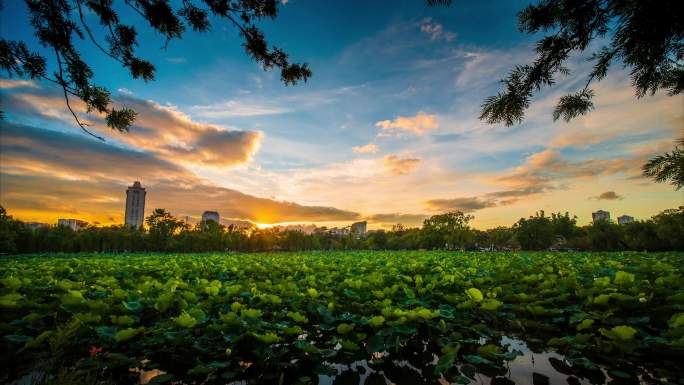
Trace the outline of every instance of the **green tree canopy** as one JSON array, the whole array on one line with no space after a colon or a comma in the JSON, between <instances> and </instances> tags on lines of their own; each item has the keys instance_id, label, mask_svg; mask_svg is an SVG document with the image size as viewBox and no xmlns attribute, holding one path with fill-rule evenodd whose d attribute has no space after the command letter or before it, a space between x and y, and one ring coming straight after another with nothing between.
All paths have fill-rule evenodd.
<instances>
[{"instance_id":1,"label":"green tree canopy","mask_svg":"<svg viewBox=\"0 0 684 385\"><path fill-rule=\"evenodd\" d=\"M541 0L535 5L530 5L518 14L519 30L528 34L547 33L536 45L536 59L530 64L516 66L502 82L503 91L486 99L483 105L480 118L492 124L499 123L510 125L521 122L534 94L543 88L554 85L557 75L570 75L570 71L566 64L572 54L584 52L593 41L605 41L606 45L591 55L590 60L595 63L583 87L576 92L561 97L553 113L554 120L561 118L568 121L593 109L591 82L604 79L612 64L621 64L631 70L632 82L638 98L665 89L671 96L681 93L684 87L684 14L681 10L681 2L674 0L648 1L598 0L579 1L572 0Z\"/></svg>"},{"instance_id":2,"label":"green tree canopy","mask_svg":"<svg viewBox=\"0 0 684 385\"><path fill-rule=\"evenodd\" d=\"M121 9L128 8L145 20L149 27L164 36L164 47L175 39L181 39L188 29L198 32L206 32L211 28L210 15L236 28L243 40L243 46L248 54L266 70L274 68L280 69L281 80L286 84L295 84L301 80L306 81L312 74L307 64L291 63L287 53L276 46L269 47L263 32L255 23L265 18L276 19L278 11L278 0L184 0L173 5L167 0L25 0L30 16L30 22L41 45L53 53L51 59L29 49L24 41L12 41L0 38L0 68L12 76L28 77L32 79L43 79L57 84L62 88L66 104L78 125L90 135L103 139L87 129L87 123L81 121L70 105L70 97L75 97L83 101L89 113L93 111L104 114L107 126L120 131L127 131L135 118L137 112L125 107L117 109L113 107L110 92L105 88L91 83L95 73L73 44L75 39L88 40L100 51L127 69L132 77L146 81L153 80L155 75L155 66L140 56L136 50L138 33L135 27L125 22L119 15ZM84 18L85 13L95 14L100 25L89 25ZM52 75L48 73L48 60L53 61L56 69ZM102 33L106 37L101 41L95 37Z\"/></svg>"}]
</instances>

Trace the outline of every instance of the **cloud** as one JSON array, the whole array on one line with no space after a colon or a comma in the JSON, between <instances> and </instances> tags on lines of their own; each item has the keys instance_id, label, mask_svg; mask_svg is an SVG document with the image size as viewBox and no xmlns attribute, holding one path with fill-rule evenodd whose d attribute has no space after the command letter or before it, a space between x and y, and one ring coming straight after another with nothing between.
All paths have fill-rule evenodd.
<instances>
[{"instance_id":1,"label":"cloud","mask_svg":"<svg viewBox=\"0 0 684 385\"><path fill-rule=\"evenodd\" d=\"M392 120L383 120L375 123L376 126L382 128L383 132L379 136L401 133L402 131L415 134L416 135L422 135L427 131L436 129L440 126L435 115L428 115L423 112L419 112L416 116L410 117L399 116Z\"/></svg>"},{"instance_id":2,"label":"cloud","mask_svg":"<svg viewBox=\"0 0 684 385\"><path fill-rule=\"evenodd\" d=\"M589 198L591 199L602 200L621 200L625 197L619 195L613 191L606 191L597 196Z\"/></svg>"},{"instance_id":3,"label":"cloud","mask_svg":"<svg viewBox=\"0 0 684 385\"><path fill-rule=\"evenodd\" d=\"M142 180L148 191L146 208L150 211L157 207L164 207L179 216L197 215L207 209L217 209L223 217L262 223L305 221L331 221L354 220L360 218L359 213L321 205L302 205L297 203L264 198L213 185L181 166L151 154L127 148L110 142L105 143L83 135L48 130L2 121L0 125L0 171L3 175L0 190L0 203L21 218L32 220L53 220L64 215L80 217L88 221L111 222L110 217L122 222L125 189L134 179Z\"/></svg>"},{"instance_id":4,"label":"cloud","mask_svg":"<svg viewBox=\"0 0 684 385\"><path fill-rule=\"evenodd\" d=\"M32 80L10 79L0 78L0 89L26 88L36 88L39 86Z\"/></svg>"},{"instance_id":5,"label":"cloud","mask_svg":"<svg viewBox=\"0 0 684 385\"><path fill-rule=\"evenodd\" d=\"M495 202L491 200L487 200L475 197L460 197L462 198L442 199L433 199L425 202L426 208L431 211L460 211L464 213L468 213L482 209L496 206Z\"/></svg>"},{"instance_id":6,"label":"cloud","mask_svg":"<svg viewBox=\"0 0 684 385\"><path fill-rule=\"evenodd\" d=\"M128 133L120 133L107 127L102 116L95 114L85 115L83 103L78 100L72 100L72 105L79 113L82 119L91 123L89 128L109 138L139 150L143 150L177 163L219 168L232 167L247 163L258 150L263 135L260 131L232 130L216 125L195 122L187 115L177 110L172 106L163 106L151 100L142 100L129 95L122 95L114 100L114 104L119 107L123 106L134 109L138 114ZM30 93L10 93L2 100L8 111L20 114L38 116L51 120L58 119L69 125L74 126L73 118L65 107L63 98L51 89L43 89Z\"/></svg>"},{"instance_id":7,"label":"cloud","mask_svg":"<svg viewBox=\"0 0 684 385\"><path fill-rule=\"evenodd\" d=\"M428 216L424 214L413 214L391 213L383 213L379 214L375 214L367 217L365 219L372 223L375 223L383 225L392 225L400 223L400 224L412 226L420 225Z\"/></svg>"},{"instance_id":8,"label":"cloud","mask_svg":"<svg viewBox=\"0 0 684 385\"><path fill-rule=\"evenodd\" d=\"M379 151L379 147L374 144L370 143L362 146L355 146L351 149L354 153L373 154L378 152Z\"/></svg>"},{"instance_id":9,"label":"cloud","mask_svg":"<svg viewBox=\"0 0 684 385\"><path fill-rule=\"evenodd\" d=\"M126 88L118 88L117 91L122 94L127 95L133 95L133 92L130 90Z\"/></svg>"},{"instance_id":10,"label":"cloud","mask_svg":"<svg viewBox=\"0 0 684 385\"><path fill-rule=\"evenodd\" d=\"M400 158L395 155L388 155L383 158L385 169L389 172L394 175L404 175L408 174L415 169L420 161L420 158Z\"/></svg>"},{"instance_id":11,"label":"cloud","mask_svg":"<svg viewBox=\"0 0 684 385\"><path fill-rule=\"evenodd\" d=\"M456 38L456 34L450 31L445 30L441 23L433 22L431 16L423 20L420 25L421 31L431 36L431 40L435 41L442 39L448 42L450 42Z\"/></svg>"},{"instance_id":12,"label":"cloud","mask_svg":"<svg viewBox=\"0 0 684 385\"><path fill-rule=\"evenodd\" d=\"M211 119L220 119L238 117L246 117L281 114L291 112L291 110L274 104L254 103L247 103L240 101L231 100L207 105L197 105L190 107L190 111L195 115L202 118Z\"/></svg>"}]
</instances>

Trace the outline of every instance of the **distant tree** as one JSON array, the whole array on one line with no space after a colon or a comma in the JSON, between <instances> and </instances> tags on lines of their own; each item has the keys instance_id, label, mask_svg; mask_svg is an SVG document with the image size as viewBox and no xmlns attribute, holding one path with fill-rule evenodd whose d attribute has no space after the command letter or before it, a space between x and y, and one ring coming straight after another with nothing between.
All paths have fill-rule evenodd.
<instances>
[{"instance_id":1,"label":"distant tree","mask_svg":"<svg viewBox=\"0 0 684 385\"><path fill-rule=\"evenodd\" d=\"M672 185L678 190L684 186L684 136L676 142L675 148L672 152L657 156L651 159L648 163L643 166L643 171L644 175L652 178L658 183L663 183L667 182Z\"/></svg>"},{"instance_id":2,"label":"distant tree","mask_svg":"<svg viewBox=\"0 0 684 385\"><path fill-rule=\"evenodd\" d=\"M95 111L105 115L107 126L119 131L127 131L135 118L137 112L125 107L117 109L113 107L109 90L91 83L95 73L82 57L74 44L74 39L88 40L105 55L127 69L132 77L146 81L154 79L155 73L154 65L138 56L136 51L138 32L133 26L124 22L119 15L120 8L125 7L130 9L148 23L150 28L164 36L164 48L172 39L181 39L189 27L196 32L207 32L210 28L210 15L219 19L236 28L243 40L243 46L248 54L266 70L276 67L280 69L281 80L286 84L295 84L301 80L306 81L312 74L306 63L302 64L291 63L286 52L275 46L269 48L262 30L255 25L256 21L267 18L276 19L279 0L184 0L173 5L167 0L124 0L117 3L121 6L116 9L114 0L25 0L30 16L30 22L41 45L53 53L52 60L56 69L52 75L48 74L48 58L28 48L24 41L12 41L0 38L0 67L10 75L45 80L58 84L62 88L66 105L78 125L88 134L104 140L87 129L87 124L79 119L70 104L70 96L83 100L88 112ZM97 30L86 22L85 14L95 15L100 23ZM97 39L103 33L105 39Z\"/></svg>"},{"instance_id":3,"label":"distant tree","mask_svg":"<svg viewBox=\"0 0 684 385\"><path fill-rule=\"evenodd\" d=\"M0 254L9 254L17 252L17 247L16 242L17 234L16 227L17 229L16 221L10 216L8 216L4 207L0 206Z\"/></svg>"},{"instance_id":4,"label":"distant tree","mask_svg":"<svg viewBox=\"0 0 684 385\"><path fill-rule=\"evenodd\" d=\"M468 224L474 217L471 215L467 215L459 211L432 216L424 220L422 231L424 241L428 247L433 247L441 248L445 247L449 249L465 247L466 243L470 242L473 238L473 234Z\"/></svg>"},{"instance_id":5,"label":"distant tree","mask_svg":"<svg viewBox=\"0 0 684 385\"><path fill-rule=\"evenodd\" d=\"M632 82L638 98L664 90L670 95L678 95L684 88L684 14L681 10L681 2L676 0L643 1L591 0L584 1L570 0L541 0L535 5L529 5L518 14L519 30L529 34L550 33L537 42L536 49L537 57L533 63L515 67L502 82L504 90L498 94L487 98L483 104L480 118L490 123L504 123L508 125L522 122L526 110L534 93L554 84L556 74L571 75L566 63L572 53L585 51L593 40L607 41L606 45L590 57L594 65L583 88L575 93L561 97L553 113L554 120L561 118L568 121L593 109L594 91L590 88L591 82L604 79L612 63L619 63L631 69Z\"/></svg>"},{"instance_id":6,"label":"distant tree","mask_svg":"<svg viewBox=\"0 0 684 385\"><path fill-rule=\"evenodd\" d=\"M164 250L168 249L169 245L168 243L175 234L186 227L186 224L181 220L176 218L163 208L157 208L147 217L145 221L148 227L149 238L153 247L158 250Z\"/></svg>"},{"instance_id":7,"label":"distant tree","mask_svg":"<svg viewBox=\"0 0 684 385\"><path fill-rule=\"evenodd\" d=\"M522 217L513 227L517 241L524 250L543 250L547 249L553 244L555 237L554 231L552 225L551 219L545 215L544 211L543 210L526 219Z\"/></svg>"},{"instance_id":8,"label":"distant tree","mask_svg":"<svg viewBox=\"0 0 684 385\"><path fill-rule=\"evenodd\" d=\"M587 227L587 232L591 245L591 249L597 251L607 251L625 249L627 245L624 243L623 238L622 229L619 225L607 220L597 220Z\"/></svg>"},{"instance_id":9,"label":"distant tree","mask_svg":"<svg viewBox=\"0 0 684 385\"><path fill-rule=\"evenodd\" d=\"M570 216L568 212L563 213L565 214L557 213L552 213L551 219L551 225L553 233L556 237L563 237L563 239L568 240L577 235L578 227L576 226L577 218L576 216Z\"/></svg>"},{"instance_id":10,"label":"distant tree","mask_svg":"<svg viewBox=\"0 0 684 385\"><path fill-rule=\"evenodd\" d=\"M677 250L684 251L684 205L678 209L669 209L662 212L652 218L651 221L655 224L657 237L663 245L663 249L670 250Z\"/></svg>"}]
</instances>

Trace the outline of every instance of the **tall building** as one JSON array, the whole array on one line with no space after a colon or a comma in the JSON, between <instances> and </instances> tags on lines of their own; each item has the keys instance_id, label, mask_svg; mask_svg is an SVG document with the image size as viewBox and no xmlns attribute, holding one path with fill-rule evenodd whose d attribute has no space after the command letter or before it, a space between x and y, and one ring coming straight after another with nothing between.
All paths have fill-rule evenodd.
<instances>
[{"instance_id":1,"label":"tall building","mask_svg":"<svg viewBox=\"0 0 684 385\"><path fill-rule=\"evenodd\" d=\"M202 222L207 222L208 220L212 220L216 222L216 223L220 223L220 217L218 212L214 211L204 211L202 215Z\"/></svg>"},{"instance_id":2,"label":"tall building","mask_svg":"<svg viewBox=\"0 0 684 385\"><path fill-rule=\"evenodd\" d=\"M142 228L144 221L144 214L146 191L141 185L139 181L135 181L133 185L128 187L126 191L126 201L125 222L126 226L137 228Z\"/></svg>"},{"instance_id":3,"label":"tall building","mask_svg":"<svg viewBox=\"0 0 684 385\"><path fill-rule=\"evenodd\" d=\"M87 222L76 219L63 219L59 218L57 224L58 226L62 226L71 228L72 230L76 231L80 229L86 225L86 223Z\"/></svg>"},{"instance_id":4,"label":"tall building","mask_svg":"<svg viewBox=\"0 0 684 385\"><path fill-rule=\"evenodd\" d=\"M358 238L365 238L366 233L367 229L367 224L366 220L361 222L356 222L351 225L351 233L355 235Z\"/></svg>"},{"instance_id":5,"label":"tall building","mask_svg":"<svg viewBox=\"0 0 684 385\"><path fill-rule=\"evenodd\" d=\"M634 222L634 217L626 215L622 215L617 218L618 224L624 224Z\"/></svg>"},{"instance_id":6,"label":"tall building","mask_svg":"<svg viewBox=\"0 0 684 385\"><path fill-rule=\"evenodd\" d=\"M601 220L610 221L610 213L606 211L600 210L597 211L592 213L592 218L594 223Z\"/></svg>"}]
</instances>

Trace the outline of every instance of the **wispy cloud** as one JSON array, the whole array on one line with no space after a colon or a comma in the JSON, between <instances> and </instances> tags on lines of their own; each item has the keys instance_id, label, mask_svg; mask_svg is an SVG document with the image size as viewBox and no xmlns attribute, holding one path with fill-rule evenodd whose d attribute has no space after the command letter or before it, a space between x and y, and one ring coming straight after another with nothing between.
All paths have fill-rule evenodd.
<instances>
[{"instance_id":1,"label":"wispy cloud","mask_svg":"<svg viewBox=\"0 0 684 385\"><path fill-rule=\"evenodd\" d=\"M433 41L442 39L448 42L452 41L456 38L456 34L450 31L446 30L441 23L433 22L432 18L429 17L422 20L420 27L421 31L429 35Z\"/></svg>"},{"instance_id":2,"label":"wispy cloud","mask_svg":"<svg viewBox=\"0 0 684 385\"><path fill-rule=\"evenodd\" d=\"M362 146L354 146L351 150L355 153L370 154L374 154L378 152L379 152L379 147L374 144L370 143Z\"/></svg>"},{"instance_id":3,"label":"wispy cloud","mask_svg":"<svg viewBox=\"0 0 684 385\"><path fill-rule=\"evenodd\" d=\"M281 114L291 112L291 110L277 105L269 104L251 103L235 100L221 102L207 105L196 105L189 108L194 116L207 119L217 119L239 117L248 117Z\"/></svg>"},{"instance_id":4,"label":"wispy cloud","mask_svg":"<svg viewBox=\"0 0 684 385\"><path fill-rule=\"evenodd\" d=\"M464 213L468 213L485 208L497 206L492 200L487 200L475 197L460 197L462 198L442 199L434 199L426 201L425 204L428 210L441 212L448 211L460 211Z\"/></svg>"}]
</instances>

